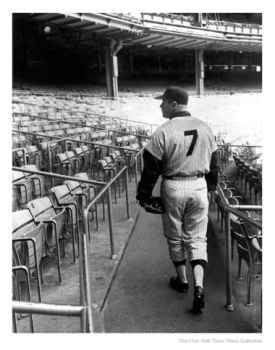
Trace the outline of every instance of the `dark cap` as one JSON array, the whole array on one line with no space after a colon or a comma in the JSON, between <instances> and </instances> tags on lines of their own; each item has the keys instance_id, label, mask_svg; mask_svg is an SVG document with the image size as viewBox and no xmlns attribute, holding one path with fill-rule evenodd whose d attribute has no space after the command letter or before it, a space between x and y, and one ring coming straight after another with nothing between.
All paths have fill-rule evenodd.
<instances>
[{"instance_id":1,"label":"dark cap","mask_svg":"<svg viewBox=\"0 0 275 350\"><path fill-rule=\"evenodd\" d=\"M186 105L188 104L188 93L183 89L179 87L175 86L171 86L166 89L163 95L155 97L155 99L161 99L165 98L166 99L170 102L175 101L179 104Z\"/></svg>"}]
</instances>

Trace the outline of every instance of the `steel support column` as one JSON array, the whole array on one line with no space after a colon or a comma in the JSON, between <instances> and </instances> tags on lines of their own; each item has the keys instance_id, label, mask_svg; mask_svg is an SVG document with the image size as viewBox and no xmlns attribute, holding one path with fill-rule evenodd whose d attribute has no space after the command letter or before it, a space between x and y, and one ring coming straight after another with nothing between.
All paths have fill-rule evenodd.
<instances>
[{"instance_id":1,"label":"steel support column","mask_svg":"<svg viewBox=\"0 0 275 350\"><path fill-rule=\"evenodd\" d=\"M200 96L204 94L204 60L203 56L204 52L202 49L197 49L199 50L195 50L195 71L196 87L197 95Z\"/></svg>"},{"instance_id":2,"label":"steel support column","mask_svg":"<svg viewBox=\"0 0 275 350\"><path fill-rule=\"evenodd\" d=\"M109 44L105 49L105 65L106 77L107 95L108 97L117 98L118 98L118 62L117 55L120 50L122 47L122 42L120 41L111 40Z\"/></svg>"}]
</instances>

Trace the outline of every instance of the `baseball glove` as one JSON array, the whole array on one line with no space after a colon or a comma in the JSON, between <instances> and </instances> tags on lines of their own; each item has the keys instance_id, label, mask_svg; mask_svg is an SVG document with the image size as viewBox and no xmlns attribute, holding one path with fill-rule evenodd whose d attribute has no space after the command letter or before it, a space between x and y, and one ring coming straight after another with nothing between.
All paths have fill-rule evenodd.
<instances>
[{"instance_id":1,"label":"baseball glove","mask_svg":"<svg viewBox=\"0 0 275 350\"><path fill-rule=\"evenodd\" d=\"M164 207L162 201L160 197L150 197L150 198L144 201L140 202L140 205L148 212L154 214L160 214L164 213Z\"/></svg>"}]
</instances>

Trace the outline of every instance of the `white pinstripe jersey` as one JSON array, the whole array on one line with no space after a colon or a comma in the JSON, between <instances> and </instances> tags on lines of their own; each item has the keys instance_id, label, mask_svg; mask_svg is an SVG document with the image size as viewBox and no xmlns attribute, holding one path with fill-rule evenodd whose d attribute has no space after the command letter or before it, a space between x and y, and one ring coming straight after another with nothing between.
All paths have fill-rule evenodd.
<instances>
[{"instance_id":1,"label":"white pinstripe jersey","mask_svg":"<svg viewBox=\"0 0 275 350\"><path fill-rule=\"evenodd\" d=\"M192 176L201 173L205 174L209 172L209 167L212 153L217 149L214 136L209 126L204 122L197 118L190 116L178 116L167 121L154 132L149 142L145 147L150 153L163 162L163 170L162 175L167 176Z\"/></svg>"}]
</instances>

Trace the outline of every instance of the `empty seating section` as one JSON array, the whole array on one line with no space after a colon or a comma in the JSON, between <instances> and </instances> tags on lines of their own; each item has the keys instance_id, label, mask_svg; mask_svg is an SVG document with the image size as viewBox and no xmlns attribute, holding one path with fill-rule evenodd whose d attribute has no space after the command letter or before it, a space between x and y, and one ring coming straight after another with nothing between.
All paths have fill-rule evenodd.
<instances>
[{"instance_id":1,"label":"empty seating section","mask_svg":"<svg viewBox=\"0 0 275 350\"><path fill-rule=\"evenodd\" d=\"M251 305L253 301L252 294L252 287L253 279L259 277L261 273L262 253L262 236L261 231L257 229L252 225L246 222L241 221L236 218L231 218L231 228L232 250L233 255L233 243L236 242L236 247L238 259L238 278L241 279L242 278L241 274L242 262L245 262L247 266L247 305Z\"/></svg>"},{"instance_id":2,"label":"empty seating section","mask_svg":"<svg viewBox=\"0 0 275 350\"><path fill-rule=\"evenodd\" d=\"M248 161L242 158L235 153L233 156L237 169L237 177L238 185L241 189L246 197L250 199L250 201L254 203L261 204L262 190L262 169L251 165Z\"/></svg>"},{"instance_id":3,"label":"empty seating section","mask_svg":"<svg viewBox=\"0 0 275 350\"><path fill-rule=\"evenodd\" d=\"M79 235L85 229L83 219L84 211L100 190L102 185L81 182L81 180L91 180L109 182L124 166L128 166L129 179L132 180L134 162L136 153L143 148L152 131L152 126L115 117L108 117L104 115L93 115L91 111L92 107L87 96L76 95L61 96L57 94L14 91L13 100L13 123L12 142L13 154L12 161L14 166L26 170L50 173L45 175L12 170L13 248L13 263L14 299L25 300L22 292L25 283L34 280L37 287L38 302L42 301L44 281L42 267L48 271L48 265L54 263L53 276L60 283L62 279L62 259L67 256L74 264L78 255ZM90 209L88 216L88 226L99 231L100 225L107 225L105 218L108 198L105 194ZM124 178L120 178L111 185L111 197L115 204L126 189ZM53 173L74 177L76 179L62 179L49 175ZM33 300L33 292L27 300Z\"/></svg>"},{"instance_id":4,"label":"empty seating section","mask_svg":"<svg viewBox=\"0 0 275 350\"><path fill-rule=\"evenodd\" d=\"M239 287L242 279L242 268L245 263L246 269L246 305L252 305L255 300L255 295L253 295L255 280L261 278L262 248L262 229L257 228L253 223L258 223L261 228L262 220L261 202L262 180L262 175L261 166L250 160L256 158L251 156L251 151L247 150L249 148L242 145L240 152L233 152L229 144L221 144L219 150L219 163L221 167L221 173L219 177L218 190L214 196L217 212L217 221L220 222L221 233L229 234L231 238L231 254L228 254L228 258L233 261L237 256L237 271L238 283L237 288ZM243 206L242 212L246 218L242 218L232 213L229 214L224 204L225 202L229 206ZM230 231L227 231L225 220L226 215L229 215ZM243 156L249 153L249 157Z\"/></svg>"}]
</instances>

